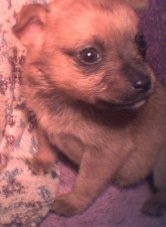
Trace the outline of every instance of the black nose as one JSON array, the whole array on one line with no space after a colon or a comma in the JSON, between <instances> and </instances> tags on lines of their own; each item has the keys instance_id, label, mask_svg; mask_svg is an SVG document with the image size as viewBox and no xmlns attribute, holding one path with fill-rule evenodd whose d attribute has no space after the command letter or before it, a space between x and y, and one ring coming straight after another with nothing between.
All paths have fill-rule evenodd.
<instances>
[{"instance_id":1,"label":"black nose","mask_svg":"<svg viewBox=\"0 0 166 227\"><path fill-rule=\"evenodd\" d=\"M151 76L150 76L145 63L141 62L142 63L127 63L125 64L123 69L127 78L136 92L140 92L144 93L148 92L151 88Z\"/></svg>"},{"instance_id":2,"label":"black nose","mask_svg":"<svg viewBox=\"0 0 166 227\"><path fill-rule=\"evenodd\" d=\"M133 85L134 89L140 92L148 92L149 89L150 91L151 85L151 81L149 77L145 77L139 80L133 81Z\"/></svg>"}]
</instances>

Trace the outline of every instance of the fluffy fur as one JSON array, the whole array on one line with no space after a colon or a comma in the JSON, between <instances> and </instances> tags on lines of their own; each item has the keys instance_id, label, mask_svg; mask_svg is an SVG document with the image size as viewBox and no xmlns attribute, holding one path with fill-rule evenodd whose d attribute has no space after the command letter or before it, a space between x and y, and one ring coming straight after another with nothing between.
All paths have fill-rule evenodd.
<instances>
[{"instance_id":1,"label":"fluffy fur","mask_svg":"<svg viewBox=\"0 0 166 227\"><path fill-rule=\"evenodd\" d=\"M166 180L166 156L166 92L156 79L144 58L145 50L145 44L139 30L138 19L134 10L145 6L148 1L126 0L100 0L94 1L78 0L56 0L46 6L36 5L25 6L17 18L17 22L13 29L15 34L27 48L27 55L24 67L23 86L23 92L28 108L32 109L36 114L38 122L39 153L31 163L35 169L43 168L47 169L54 163L56 150L65 154L68 158L79 166L78 176L71 192L56 198L52 210L59 214L69 216L84 211L88 206L110 181L124 187L136 184L147 177L150 173L154 172L154 182L159 192L144 205L144 211L154 215L159 214L166 204Z\"/></svg>"}]
</instances>

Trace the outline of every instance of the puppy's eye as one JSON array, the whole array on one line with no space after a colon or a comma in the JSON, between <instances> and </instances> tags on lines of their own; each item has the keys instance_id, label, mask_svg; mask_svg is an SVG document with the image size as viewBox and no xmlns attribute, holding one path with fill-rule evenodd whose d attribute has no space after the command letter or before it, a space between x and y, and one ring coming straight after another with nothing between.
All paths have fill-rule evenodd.
<instances>
[{"instance_id":1,"label":"puppy's eye","mask_svg":"<svg viewBox=\"0 0 166 227\"><path fill-rule=\"evenodd\" d=\"M147 48L146 40L145 42L144 35L142 33L138 33L135 38L135 41L137 45L139 51L142 56L145 57Z\"/></svg>"},{"instance_id":2,"label":"puppy's eye","mask_svg":"<svg viewBox=\"0 0 166 227\"><path fill-rule=\"evenodd\" d=\"M88 48L87 48L81 51L79 55L81 61L86 64L92 64L97 63L100 59L100 55L97 49L96 49L92 47Z\"/></svg>"}]
</instances>

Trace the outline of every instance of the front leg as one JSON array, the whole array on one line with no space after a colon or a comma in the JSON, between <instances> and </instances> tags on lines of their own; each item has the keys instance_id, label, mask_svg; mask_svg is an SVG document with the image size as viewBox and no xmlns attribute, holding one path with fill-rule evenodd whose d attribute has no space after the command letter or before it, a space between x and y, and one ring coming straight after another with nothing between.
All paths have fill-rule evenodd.
<instances>
[{"instance_id":1,"label":"front leg","mask_svg":"<svg viewBox=\"0 0 166 227\"><path fill-rule=\"evenodd\" d=\"M44 130L37 126L36 131L37 138L38 142L38 147L39 147L38 151L33 157L31 160L28 160L28 163L32 172L37 173L46 173L50 171L54 167L55 163L58 159L58 155L55 149L50 143L48 139L47 135Z\"/></svg>"},{"instance_id":2,"label":"front leg","mask_svg":"<svg viewBox=\"0 0 166 227\"><path fill-rule=\"evenodd\" d=\"M154 180L154 186L156 187L157 191L157 193L156 193L149 198L145 203L142 210L145 214L155 216L160 216L166 213L166 147L164 147L159 156L158 160L156 164L153 172Z\"/></svg>"},{"instance_id":3,"label":"front leg","mask_svg":"<svg viewBox=\"0 0 166 227\"><path fill-rule=\"evenodd\" d=\"M128 152L124 152L118 150L114 153L109 153L112 151L106 151L105 153L97 149L91 149L85 152L82 159L78 175L72 190L70 193L57 197L54 202L52 209L54 212L60 215L69 216L77 214L85 210L108 183L113 175L116 171L119 166L121 165L122 161ZM117 156L117 153L122 154L122 155Z\"/></svg>"}]
</instances>

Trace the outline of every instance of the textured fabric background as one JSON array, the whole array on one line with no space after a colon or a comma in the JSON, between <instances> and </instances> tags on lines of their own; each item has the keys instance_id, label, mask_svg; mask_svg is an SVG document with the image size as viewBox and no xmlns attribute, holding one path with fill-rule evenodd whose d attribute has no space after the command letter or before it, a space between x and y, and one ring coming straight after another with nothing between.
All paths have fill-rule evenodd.
<instances>
[{"instance_id":1,"label":"textured fabric background","mask_svg":"<svg viewBox=\"0 0 166 227\"><path fill-rule=\"evenodd\" d=\"M28 121L25 114L24 103L20 93L21 81L21 69L24 58L24 49L21 45L15 38L11 32L11 28L15 21L14 16L20 9L24 3L36 2L34 1L2 0L0 3L0 171L0 226L37 226L47 214L50 206L54 199L58 186L57 165L51 174L34 176L25 161L30 158L38 148L34 130L33 129L33 121ZM7 154L8 158L7 166L3 169ZM37 2L45 3L46 1L42 0Z\"/></svg>"}]
</instances>

